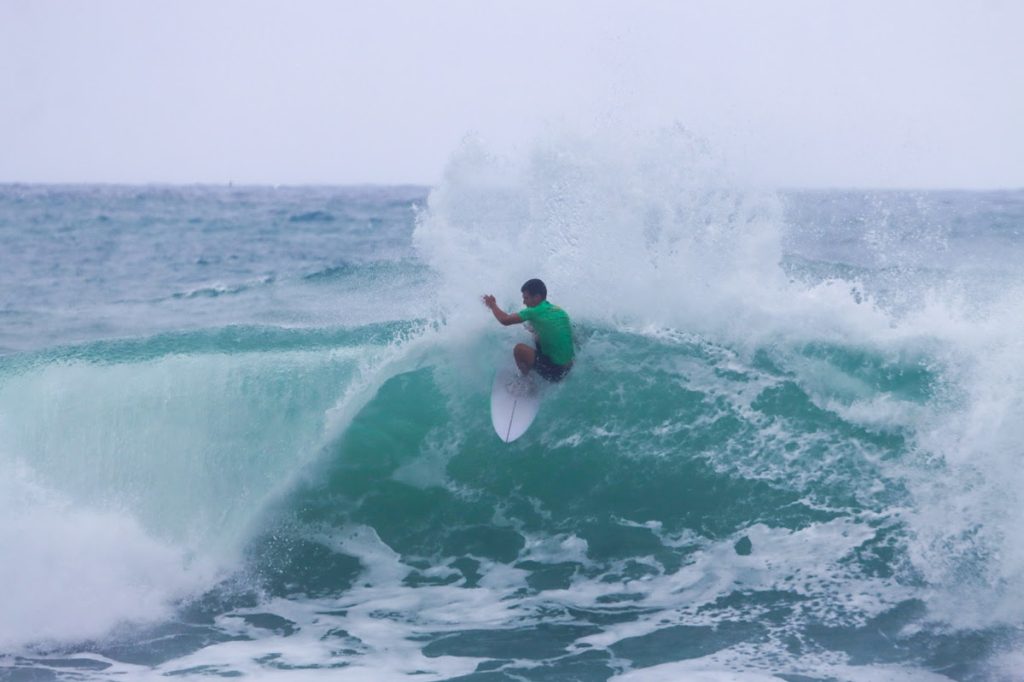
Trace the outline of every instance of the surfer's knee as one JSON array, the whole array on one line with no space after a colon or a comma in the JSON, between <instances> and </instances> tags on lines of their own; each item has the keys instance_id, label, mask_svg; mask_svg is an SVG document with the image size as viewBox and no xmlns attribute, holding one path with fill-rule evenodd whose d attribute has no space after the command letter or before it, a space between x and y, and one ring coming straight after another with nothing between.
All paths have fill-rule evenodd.
<instances>
[{"instance_id":1,"label":"surfer's knee","mask_svg":"<svg viewBox=\"0 0 1024 682\"><path fill-rule=\"evenodd\" d=\"M514 347L514 357L518 366L523 370L527 370L533 366L535 361L535 353L533 348L526 344L520 343Z\"/></svg>"}]
</instances>

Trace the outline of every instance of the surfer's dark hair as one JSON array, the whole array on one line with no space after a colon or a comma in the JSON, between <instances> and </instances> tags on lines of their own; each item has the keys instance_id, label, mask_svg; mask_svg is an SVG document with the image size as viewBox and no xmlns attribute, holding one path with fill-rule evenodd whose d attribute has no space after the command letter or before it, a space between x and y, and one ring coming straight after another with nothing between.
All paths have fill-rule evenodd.
<instances>
[{"instance_id":1,"label":"surfer's dark hair","mask_svg":"<svg viewBox=\"0 0 1024 682\"><path fill-rule=\"evenodd\" d=\"M532 296L540 295L544 299L546 299L547 293L546 286L542 280L534 278L529 280L522 285L521 291Z\"/></svg>"}]
</instances>

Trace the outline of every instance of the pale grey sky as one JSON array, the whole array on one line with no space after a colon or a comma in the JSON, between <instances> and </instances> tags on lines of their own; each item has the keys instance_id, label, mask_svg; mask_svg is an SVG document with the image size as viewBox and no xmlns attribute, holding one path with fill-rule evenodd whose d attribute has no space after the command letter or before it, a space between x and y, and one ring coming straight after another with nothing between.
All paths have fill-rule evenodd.
<instances>
[{"instance_id":1,"label":"pale grey sky","mask_svg":"<svg viewBox=\"0 0 1024 682\"><path fill-rule=\"evenodd\" d=\"M1015 0L935 1L601 1L373 0L0 0L0 182L435 183L462 138L473 133L500 154L526 148L549 127L587 130L608 122L640 129L679 124L706 138L740 176L778 186L1024 187L1024 3Z\"/></svg>"}]
</instances>

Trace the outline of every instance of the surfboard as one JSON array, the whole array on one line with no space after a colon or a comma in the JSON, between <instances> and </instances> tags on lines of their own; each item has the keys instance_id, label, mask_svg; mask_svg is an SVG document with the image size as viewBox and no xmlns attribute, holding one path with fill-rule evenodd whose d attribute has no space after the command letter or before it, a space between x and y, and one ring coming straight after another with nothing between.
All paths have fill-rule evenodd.
<instances>
[{"instance_id":1,"label":"surfboard","mask_svg":"<svg viewBox=\"0 0 1024 682\"><path fill-rule=\"evenodd\" d=\"M541 403L541 393L538 378L532 375L522 377L518 371L510 366L497 371L492 388L491 405L492 423L498 436L506 443L511 442L523 435L535 419Z\"/></svg>"}]
</instances>

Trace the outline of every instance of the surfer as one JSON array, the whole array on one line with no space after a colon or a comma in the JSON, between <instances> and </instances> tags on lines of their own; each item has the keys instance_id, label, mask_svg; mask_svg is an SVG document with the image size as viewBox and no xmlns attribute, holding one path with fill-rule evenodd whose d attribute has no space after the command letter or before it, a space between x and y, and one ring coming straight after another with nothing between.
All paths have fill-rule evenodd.
<instances>
[{"instance_id":1,"label":"surfer","mask_svg":"<svg viewBox=\"0 0 1024 682\"><path fill-rule=\"evenodd\" d=\"M546 285L539 279L529 279L521 288L523 302L526 307L517 313L507 313L498 306L493 295L483 295L482 300L501 324L505 326L527 322L535 341L534 348L524 343L517 344L514 349L514 358L521 373L525 376L534 368L545 379L555 383L565 377L573 366L574 352L571 324L567 313L559 307L548 302Z\"/></svg>"}]
</instances>

